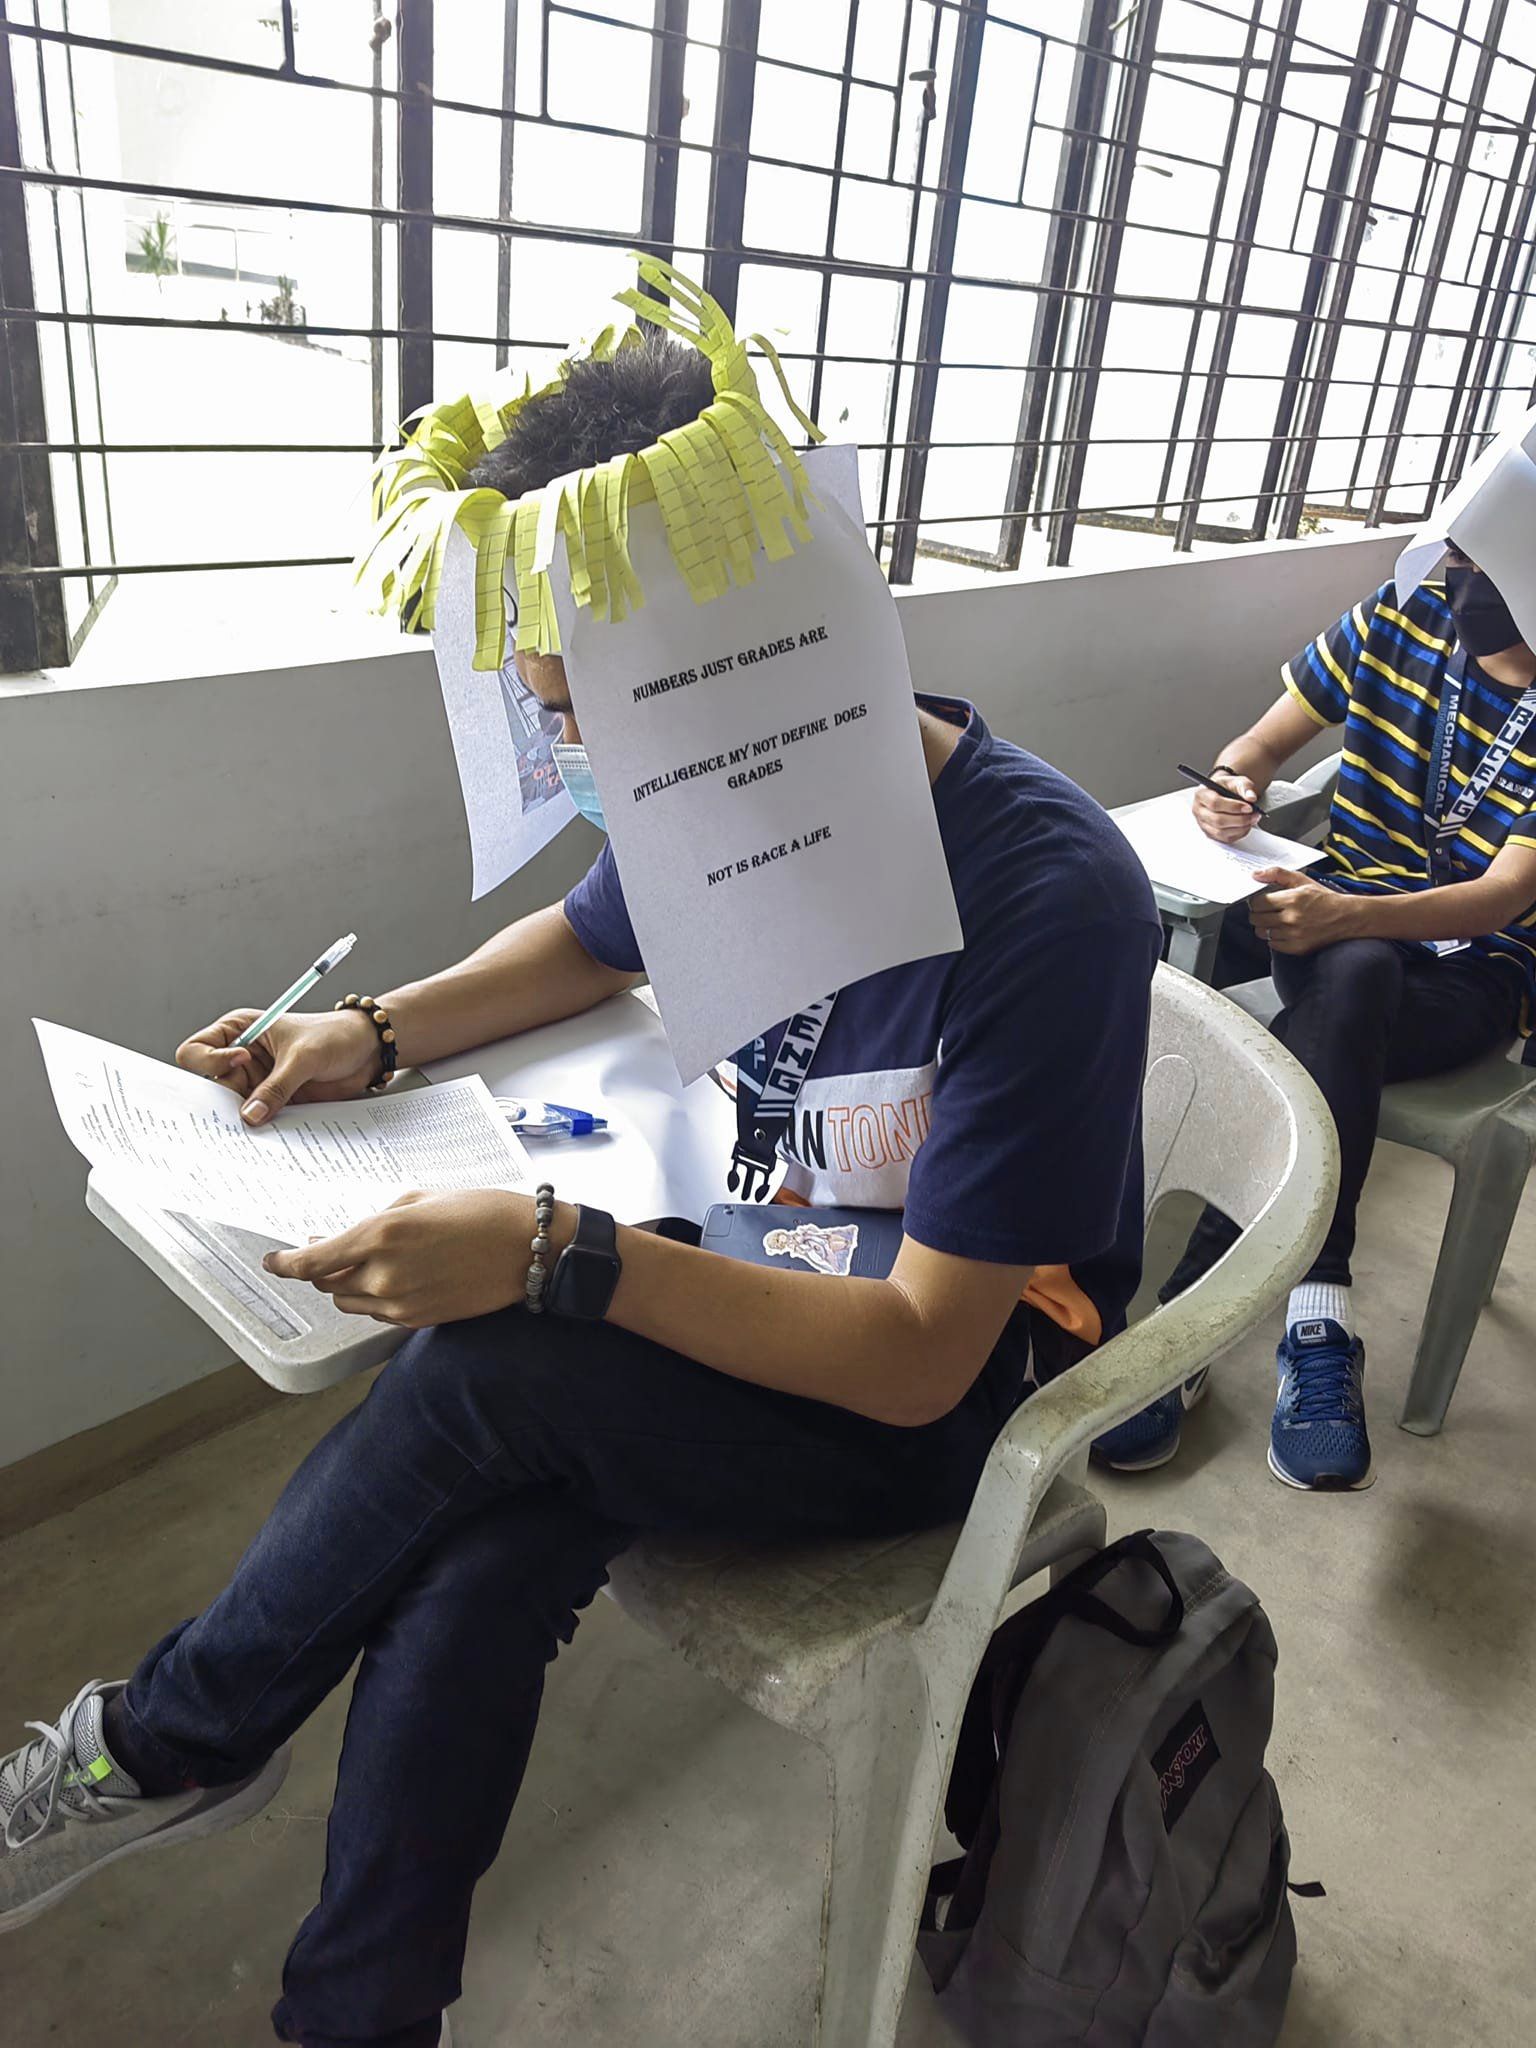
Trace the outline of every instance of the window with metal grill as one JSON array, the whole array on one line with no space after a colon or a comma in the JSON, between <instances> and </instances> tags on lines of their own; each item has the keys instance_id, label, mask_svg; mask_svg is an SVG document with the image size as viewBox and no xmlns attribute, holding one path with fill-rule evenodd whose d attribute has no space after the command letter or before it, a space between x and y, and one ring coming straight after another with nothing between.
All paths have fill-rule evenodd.
<instances>
[{"instance_id":1,"label":"window with metal grill","mask_svg":"<svg viewBox=\"0 0 1536 2048\"><path fill-rule=\"evenodd\" d=\"M214 580L253 616L316 588L338 603L367 459L420 403L552 364L632 275L627 250L661 250L779 349L798 397L833 436L858 442L869 536L894 583L1087 562L1418 517L1497 426L1532 402L1535 367L1536 7L1532 0L511 0L500 6L364 0L0 0L0 670L67 663L120 578L144 589L162 619Z\"/></svg>"}]
</instances>

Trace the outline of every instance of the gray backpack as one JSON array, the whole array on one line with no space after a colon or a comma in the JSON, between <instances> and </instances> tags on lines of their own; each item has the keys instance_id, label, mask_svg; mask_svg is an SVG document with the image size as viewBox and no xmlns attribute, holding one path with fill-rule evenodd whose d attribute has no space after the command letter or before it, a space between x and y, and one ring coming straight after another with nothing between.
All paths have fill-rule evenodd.
<instances>
[{"instance_id":1,"label":"gray backpack","mask_svg":"<svg viewBox=\"0 0 1536 2048\"><path fill-rule=\"evenodd\" d=\"M1297 1949L1287 1890L1289 1847L1276 1790L1263 1764L1273 1713L1274 1634L1256 1598L1192 1535L1143 1532L1113 1545L999 1628L988 1648L962 1726L945 1816L967 1855L934 1871L920 1947L950 2023L971 2048L1269 2048L1279 2036Z\"/></svg>"}]
</instances>

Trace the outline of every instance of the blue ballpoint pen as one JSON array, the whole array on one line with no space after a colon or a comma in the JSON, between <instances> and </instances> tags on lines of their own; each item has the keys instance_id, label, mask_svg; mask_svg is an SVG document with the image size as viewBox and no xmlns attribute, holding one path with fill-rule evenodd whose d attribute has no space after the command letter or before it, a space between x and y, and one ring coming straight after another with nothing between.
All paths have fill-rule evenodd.
<instances>
[{"instance_id":1,"label":"blue ballpoint pen","mask_svg":"<svg viewBox=\"0 0 1536 2048\"><path fill-rule=\"evenodd\" d=\"M356 933L349 933L336 942L233 1042L236 1048L249 1047L277 1020L298 1003L318 981L344 959L356 944Z\"/></svg>"}]
</instances>

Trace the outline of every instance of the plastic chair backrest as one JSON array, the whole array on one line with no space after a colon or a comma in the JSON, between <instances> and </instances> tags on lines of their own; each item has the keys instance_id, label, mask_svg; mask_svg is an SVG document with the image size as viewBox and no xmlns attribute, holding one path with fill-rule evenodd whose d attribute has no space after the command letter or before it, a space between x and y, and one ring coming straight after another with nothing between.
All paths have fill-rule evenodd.
<instances>
[{"instance_id":1,"label":"plastic chair backrest","mask_svg":"<svg viewBox=\"0 0 1536 2048\"><path fill-rule=\"evenodd\" d=\"M1142 1120L1148 1205L1177 1190L1214 1202L1242 1226L1242 1235L1222 1259L1185 1294L1127 1329L1021 1403L998 1436L926 1626L936 1639L955 1629L983 1641L994 1624L1037 1506L1055 1477L1091 1440L1179 1384L1262 1321L1306 1268L1325 1234L1338 1189L1338 1144L1331 1118L1315 1083L1266 1031L1209 987L1163 964L1155 978Z\"/></svg>"},{"instance_id":2,"label":"plastic chair backrest","mask_svg":"<svg viewBox=\"0 0 1536 2048\"><path fill-rule=\"evenodd\" d=\"M1329 819L1342 759L1341 753L1336 752L1305 771L1293 781L1271 785L1266 826L1282 836L1313 845L1320 844Z\"/></svg>"},{"instance_id":3,"label":"plastic chair backrest","mask_svg":"<svg viewBox=\"0 0 1536 2048\"><path fill-rule=\"evenodd\" d=\"M1299 1136L1291 1076L1275 1055L1280 1049L1251 1021L1204 986L1164 966L1155 983L1143 1108L1147 1211L1170 1192L1190 1192L1210 1201L1244 1227L1254 1221L1294 1164Z\"/></svg>"},{"instance_id":4,"label":"plastic chair backrest","mask_svg":"<svg viewBox=\"0 0 1536 2048\"><path fill-rule=\"evenodd\" d=\"M1322 796L1331 804L1338 782L1342 760L1342 751L1336 751L1305 771L1296 780L1296 786L1310 794Z\"/></svg>"}]
</instances>

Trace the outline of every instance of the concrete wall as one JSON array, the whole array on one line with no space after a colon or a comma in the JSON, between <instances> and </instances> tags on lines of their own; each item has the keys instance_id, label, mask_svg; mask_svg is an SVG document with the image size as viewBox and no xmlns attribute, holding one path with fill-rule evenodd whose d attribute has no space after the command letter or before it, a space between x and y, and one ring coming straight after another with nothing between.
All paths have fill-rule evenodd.
<instances>
[{"instance_id":1,"label":"concrete wall","mask_svg":"<svg viewBox=\"0 0 1536 2048\"><path fill-rule=\"evenodd\" d=\"M161 1055L227 1006L263 999L340 930L360 931L350 985L377 989L458 957L504 922L559 894L587 864L598 838L579 822L511 883L478 906L468 905L468 852L456 777L429 653L416 646L311 666L92 687L46 681L0 683L0 808L6 848L0 884L0 1286L0 1465L142 1404L225 1362L201 1325L83 1210L84 1166L58 1130L28 1019L38 1014ZM1209 759L1272 695L1277 662L1389 570L1396 541L1379 535L903 596L902 614L918 685L974 697L1000 732L1055 760L1109 804L1167 787L1176 758Z\"/></svg>"},{"instance_id":2,"label":"concrete wall","mask_svg":"<svg viewBox=\"0 0 1536 2048\"><path fill-rule=\"evenodd\" d=\"M1390 577L1402 536L1380 532L1337 540L1241 546L1197 558L1156 559L1140 567L1058 572L1032 581L980 583L969 589L917 594L900 599L913 674L923 686L973 697L996 730L1063 768L1107 805L1124 803L1175 785L1178 760L1204 765L1278 693L1278 665L1346 607Z\"/></svg>"}]
</instances>

